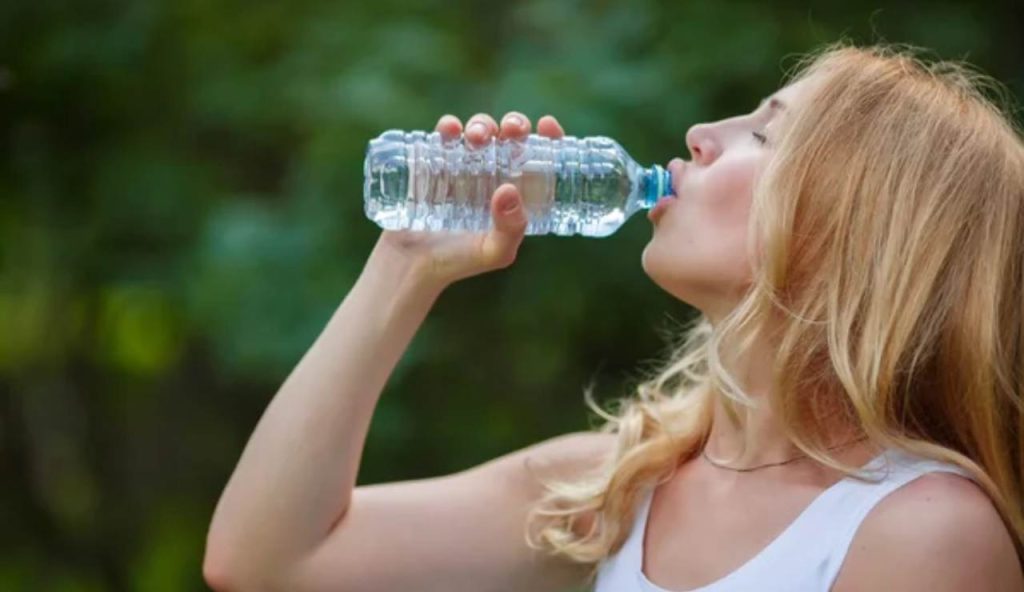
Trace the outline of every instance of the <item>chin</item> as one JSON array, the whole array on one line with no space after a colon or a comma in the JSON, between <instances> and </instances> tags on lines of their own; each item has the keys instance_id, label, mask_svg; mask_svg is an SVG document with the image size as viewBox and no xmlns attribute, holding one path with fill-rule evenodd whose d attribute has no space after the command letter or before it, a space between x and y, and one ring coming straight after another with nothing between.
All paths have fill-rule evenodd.
<instances>
[{"instance_id":1,"label":"chin","mask_svg":"<svg viewBox=\"0 0 1024 592\"><path fill-rule=\"evenodd\" d=\"M717 277L709 270L704 269L694 261L689 261L672 252L671 248L666 249L665 245L658 245L653 239L645 247L641 256L641 265L646 275L662 290L677 300L699 310L704 310L707 304L718 301L719 286L722 278Z\"/></svg>"},{"instance_id":2,"label":"chin","mask_svg":"<svg viewBox=\"0 0 1024 592\"><path fill-rule=\"evenodd\" d=\"M652 240L647 243L642 252L641 257L641 266L644 272L653 279L651 268L651 261L650 263L653 238L652 236Z\"/></svg>"},{"instance_id":3,"label":"chin","mask_svg":"<svg viewBox=\"0 0 1024 592\"><path fill-rule=\"evenodd\" d=\"M681 262L677 260L673 261L665 252L659 252L659 248L653 239L645 247L641 256L641 266L645 273L654 283L667 292L678 298L677 291L673 289L673 285L679 282L678 278L672 278L673 271L678 274Z\"/></svg>"}]
</instances>

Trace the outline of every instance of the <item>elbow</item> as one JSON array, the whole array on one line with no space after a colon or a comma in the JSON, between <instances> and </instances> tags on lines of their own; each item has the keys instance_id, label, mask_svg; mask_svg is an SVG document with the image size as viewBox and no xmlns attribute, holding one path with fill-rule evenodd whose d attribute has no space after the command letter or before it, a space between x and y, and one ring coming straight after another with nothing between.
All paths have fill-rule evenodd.
<instances>
[{"instance_id":1,"label":"elbow","mask_svg":"<svg viewBox=\"0 0 1024 592\"><path fill-rule=\"evenodd\" d=\"M212 544L208 539L202 565L202 577L210 589L216 592L247 592L269 590L269 587L260 583L258 574L254 572L254 567L264 564L262 562L240 555L235 545Z\"/></svg>"},{"instance_id":2,"label":"elbow","mask_svg":"<svg viewBox=\"0 0 1024 592\"><path fill-rule=\"evenodd\" d=\"M203 559L202 570L203 579L210 589L216 592L237 592L242 589L236 582L233 572L228 568L228 564L218 553L214 551L208 546Z\"/></svg>"},{"instance_id":3,"label":"elbow","mask_svg":"<svg viewBox=\"0 0 1024 592\"><path fill-rule=\"evenodd\" d=\"M203 559L202 576L208 587L215 592L275 592L294 589L285 583L283 576L283 569L266 561L256 558L235 556L213 547L208 546Z\"/></svg>"},{"instance_id":4,"label":"elbow","mask_svg":"<svg viewBox=\"0 0 1024 592\"><path fill-rule=\"evenodd\" d=\"M253 556L254 549L242 543L247 539L252 540L251 536L226 527L223 520L218 521L215 517L207 533L202 564L202 577L209 588L216 592L247 592L267 589L254 581L256 568L266 563Z\"/></svg>"}]
</instances>

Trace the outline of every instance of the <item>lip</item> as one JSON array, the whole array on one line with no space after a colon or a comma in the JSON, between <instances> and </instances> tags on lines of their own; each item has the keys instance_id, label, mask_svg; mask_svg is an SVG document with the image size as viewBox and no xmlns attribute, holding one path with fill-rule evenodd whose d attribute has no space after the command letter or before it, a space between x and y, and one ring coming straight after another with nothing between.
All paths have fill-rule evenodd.
<instances>
[{"instance_id":1,"label":"lip","mask_svg":"<svg viewBox=\"0 0 1024 592\"><path fill-rule=\"evenodd\" d=\"M659 198L658 202L648 211L647 216L652 222L657 223L657 220L663 215L664 211L676 201L676 197L664 196Z\"/></svg>"},{"instance_id":2,"label":"lip","mask_svg":"<svg viewBox=\"0 0 1024 592\"><path fill-rule=\"evenodd\" d=\"M662 196L652 208L648 211L647 216L654 224L661 217L666 209L672 205L678 198L682 174L682 170L684 166L684 161L679 158L674 158L664 167L670 172L673 195L667 196Z\"/></svg>"},{"instance_id":3,"label":"lip","mask_svg":"<svg viewBox=\"0 0 1024 592\"><path fill-rule=\"evenodd\" d=\"M671 183L674 195L678 197L680 193L681 180L684 173L685 162L680 158L676 157L669 161L665 168L670 173L671 179Z\"/></svg>"}]
</instances>

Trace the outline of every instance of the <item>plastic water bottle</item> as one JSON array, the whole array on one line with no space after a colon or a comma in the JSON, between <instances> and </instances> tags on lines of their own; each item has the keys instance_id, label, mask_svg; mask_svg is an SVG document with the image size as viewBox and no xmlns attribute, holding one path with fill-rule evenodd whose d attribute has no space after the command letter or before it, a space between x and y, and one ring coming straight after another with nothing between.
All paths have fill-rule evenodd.
<instances>
[{"instance_id":1,"label":"plastic water bottle","mask_svg":"<svg viewBox=\"0 0 1024 592\"><path fill-rule=\"evenodd\" d=\"M528 218L527 234L581 235L600 238L614 233L633 213L653 207L659 197L673 193L669 172L657 164L643 169L612 139L600 136L580 138L568 136L555 140L533 133L523 140L500 140L494 137L482 147L470 147L459 137L444 141L438 132L388 130L369 142L365 160L364 208L366 216L386 230L481 231L490 227L489 200L496 187L508 181L518 186Z\"/></svg>"}]
</instances>

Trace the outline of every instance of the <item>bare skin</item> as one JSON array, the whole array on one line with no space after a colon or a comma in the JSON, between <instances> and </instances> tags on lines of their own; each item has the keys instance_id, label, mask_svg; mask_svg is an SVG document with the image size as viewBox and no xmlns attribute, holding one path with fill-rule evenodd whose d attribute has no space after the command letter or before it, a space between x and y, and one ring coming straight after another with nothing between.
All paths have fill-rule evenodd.
<instances>
[{"instance_id":1,"label":"bare skin","mask_svg":"<svg viewBox=\"0 0 1024 592\"><path fill-rule=\"evenodd\" d=\"M439 295L452 283L513 264L527 224L527 210L517 187L508 183L491 195L492 228L480 233L382 232L358 279L314 343L277 392L256 427L218 503L207 539L203 576L214 590L475 591L560 591L581 584L587 568L544 556L526 546L522 531L527 509L542 493L525 464L551 477L576 478L590 474L613 449L613 436L589 433L563 435L448 476L355 487L366 435L376 404L392 371ZM754 554L837 476L805 462L743 477L691 461L657 490L645 545L644 573L669 590L683 590L717 579ZM770 118L763 111L691 129L687 137L693 162L672 164L684 198L664 211L643 257L644 269L659 286L714 318L725 309L747 270L746 245L736 240L750 201L741 188L753 180L761 154L737 142L765 132ZM978 589L1020 591L1006 557L1007 532L996 527L973 486L921 478L923 485L892 496L866 523L836 591L879 589L963 591ZM711 452L736 464L779 461L792 456L770 409L762 407L738 430L716 420ZM493 137L522 138L532 127L523 114L509 113L498 123L484 113L474 116L466 126L465 141L478 146ZM947 520L930 532L906 528L933 513L935 498ZM547 115L538 121L538 133L555 139L564 133L556 120ZM435 129L452 138L463 132L460 120L445 115ZM875 452L865 447L845 450L843 460L860 465ZM757 393L766 369L751 363L743 373ZM963 588L965 566L984 565L987 571ZM943 542L971 541L951 558ZM782 97L798 105L799 89ZM904 562L916 567L909 576L901 571ZM736 457L742 442L747 442L747 455Z\"/></svg>"},{"instance_id":2,"label":"bare skin","mask_svg":"<svg viewBox=\"0 0 1024 592\"><path fill-rule=\"evenodd\" d=\"M747 231L753 187L789 117L798 110L817 80L809 79L782 88L751 113L692 127L685 138L693 160L669 163L679 198L655 221L655 231L643 254L644 271L663 289L702 311L714 325L732 308L751 279L752 246L748 244ZM644 573L654 583L669 590L689 590L713 583L740 567L776 538L817 496L840 479L841 475L808 459L746 473L722 469L698 458L679 467L671 480L655 490L644 545ZM874 508L860 528L833 590L1020 590L1024 587L1009 534L986 494L963 477L930 473L890 495ZM760 405L744 412L741 426L731 425L721 404L716 402L707 452L717 462L735 468L757 467L801 457L800 451L788 440L769 402L771 344L761 342L735 370L745 389ZM835 449L838 461L861 467L881 451L866 441ZM832 425L833 447L849 443L857 436L850 426ZM935 512L941 512L949 521L936 526ZM950 550L966 541L955 554Z\"/></svg>"},{"instance_id":3,"label":"bare skin","mask_svg":"<svg viewBox=\"0 0 1024 592\"><path fill-rule=\"evenodd\" d=\"M251 437L217 505L208 536L203 575L215 590L475 591L560 591L583 582L586 568L545 557L527 546L522 532L527 510L542 492L525 465L550 477L583 477L611 450L611 436L586 433L563 435L446 477L354 487L370 418L389 375L439 295L454 282L512 264L528 223L520 194L514 184L500 186L491 198L492 229L480 233L382 232L358 280L321 333L271 401ZM494 136L525 138L532 126L524 115L510 112L500 125L483 113L472 118L464 136L469 145L480 146ZM437 130L451 138L462 133L462 123L447 115L437 123ZM538 121L538 133L557 139L564 132L550 115Z\"/></svg>"}]
</instances>

